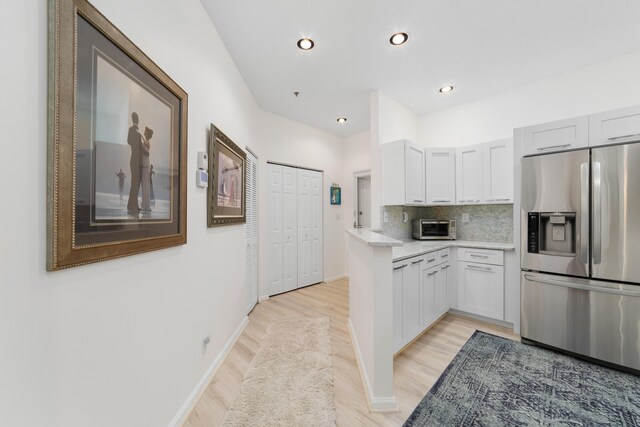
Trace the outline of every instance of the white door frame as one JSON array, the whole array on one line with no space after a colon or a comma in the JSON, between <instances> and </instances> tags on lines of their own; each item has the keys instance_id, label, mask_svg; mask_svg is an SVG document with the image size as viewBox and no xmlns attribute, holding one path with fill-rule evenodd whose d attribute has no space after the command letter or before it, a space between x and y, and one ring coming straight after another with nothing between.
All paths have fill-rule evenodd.
<instances>
[{"instance_id":1,"label":"white door frame","mask_svg":"<svg viewBox=\"0 0 640 427\"><path fill-rule=\"evenodd\" d=\"M359 221L358 208L359 203L358 202L358 181L360 178L371 177L371 169L363 170L354 171L353 174L353 225L355 229L360 227Z\"/></svg>"}]
</instances>

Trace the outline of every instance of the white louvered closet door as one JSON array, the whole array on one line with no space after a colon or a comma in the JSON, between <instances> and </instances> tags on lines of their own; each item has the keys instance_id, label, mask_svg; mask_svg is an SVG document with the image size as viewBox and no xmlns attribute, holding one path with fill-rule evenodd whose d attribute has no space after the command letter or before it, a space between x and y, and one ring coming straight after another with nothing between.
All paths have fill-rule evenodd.
<instances>
[{"instance_id":1,"label":"white louvered closet door","mask_svg":"<svg viewBox=\"0 0 640 427\"><path fill-rule=\"evenodd\" d=\"M257 302L258 298L258 241L257 190L257 158L251 153L247 151L246 164L246 222L245 226L246 244L246 276L247 298L247 314L251 311Z\"/></svg>"}]
</instances>

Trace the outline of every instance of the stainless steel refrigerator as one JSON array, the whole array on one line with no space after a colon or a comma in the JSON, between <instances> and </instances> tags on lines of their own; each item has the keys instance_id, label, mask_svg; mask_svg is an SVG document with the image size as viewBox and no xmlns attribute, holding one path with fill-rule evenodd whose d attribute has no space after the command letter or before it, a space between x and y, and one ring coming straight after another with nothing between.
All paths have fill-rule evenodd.
<instances>
[{"instance_id":1,"label":"stainless steel refrigerator","mask_svg":"<svg viewBox=\"0 0 640 427\"><path fill-rule=\"evenodd\" d=\"M640 143L634 143L529 157L522 159L521 250L521 335L525 339L640 371Z\"/></svg>"}]
</instances>

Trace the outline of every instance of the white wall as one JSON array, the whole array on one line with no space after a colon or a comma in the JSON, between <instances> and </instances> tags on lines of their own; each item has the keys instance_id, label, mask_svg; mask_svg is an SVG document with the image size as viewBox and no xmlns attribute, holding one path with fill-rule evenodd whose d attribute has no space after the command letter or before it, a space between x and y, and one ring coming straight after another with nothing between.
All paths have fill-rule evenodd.
<instances>
[{"instance_id":1,"label":"white wall","mask_svg":"<svg viewBox=\"0 0 640 427\"><path fill-rule=\"evenodd\" d=\"M188 151L188 245L50 273L45 271L47 76L47 2L4 1L0 21L0 43L7 66L0 69L6 102L0 103L6 145L2 173L4 203L0 213L4 228L0 277L0 425L23 426L168 426L245 317L244 225L206 228L206 191L196 188L193 178L198 151L206 151L208 125L213 122L240 146L250 145L259 154L263 173L265 160L286 161L325 170L325 190L332 181L340 182L343 176L341 138L260 111L199 0L174 0L113 2L108 0L91 1L189 94ZM325 276L344 274L344 240L340 207L325 214ZM203 335L212 334L207 353L201 352ZM266 213L263 199L259 211Z\"/></svg>"},{"instance_id":2,"label":"white wall","mask_svg":"<svg viewBox=\"0 0 640 427\"><path fill-rule=\"evenodd\" d=\"M423 115L419 119L419 144L426 146L448 147L468 145L512 136L514 128L639 104L640 104L640 85L637 78L640 73L640 51L634 53L560 74L550 78L508 90L489 97Z\"/></svg>"},{"instance_id":3,"label":"white wall","mask_svg":"<svg viewBox=\"0 0 640 427\"><path fill-rule=\"evenodd\" d=\"M381 212L381 184L380 171L381 167L380 158L380 145L385 143L402 139L407 139L413 142L418 141L418 116L403 105L381 92L377 91L370 94L370 140L372 181L371 202L371 222L372 228L378 228L382 225L380 220Z\"/></svg>"},{"instance_id":4,"label":"white wall","mask_svg":"<svg viewBox=\"0 0 640 427\"><path fill-rule=\"evenodd\" d=\"M344 165L344 139L324 131L263 111L260 114L258 143L255 151L259 158L259 256L260 260L259 273L259 295L268 295L267 287L268 233L267 215L268 189L267 162L275 162L316 169L323 171L323 186L322 190L324 213L324 278L329 279L344 275L346 270L344 259L345 251L343 240L343 205L329 205L329 188L333 182L342 184Z\"/></svg>"}]
</instances>

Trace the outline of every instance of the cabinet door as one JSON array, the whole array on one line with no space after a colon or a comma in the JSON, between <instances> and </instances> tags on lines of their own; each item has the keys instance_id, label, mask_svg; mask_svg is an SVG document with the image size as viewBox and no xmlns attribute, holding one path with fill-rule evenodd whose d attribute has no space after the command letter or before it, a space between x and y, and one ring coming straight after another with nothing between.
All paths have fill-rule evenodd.
<instances>
[{"instance_id":1,"label":"cabinet door","mask_svg":"<svg viewBox=\"0 0 640 427\"><path fill-rule=\"evenodd\" d=\"M393 340L394 352L398 351L404 346L403 325L403 289L404 273L408 263L405 261L393 264Z\"/></svg>"},{"instance_id":2,"label":"cabinet door","mask_svg":"<svg viewBox=\"0 0 640 427\"><path fill-rule=\"evenodd\" d=\"M513 162L513 143L511 139L504 140L485 143L483 149L484 196L485 203L513 203L513 183L514 179Z\"/></svg>"},{"instance_id":3,"label":"cabinet door","mask_svg":"<svg viewBox=\"0 0 640 427\"><path fill-rule=\"evenodd\" d=\"M425 150L426 201L427 205L450 205L455 204L455 149L445 149L429 148Z\"/></svg>"},{"instance_id":4,"label":"cabinet door","mask_svg":"<svg viewBox=\"0 0 640 427\"><path fill-rule=\"evenodd\" d=\"M413 258L408 260L408 265L405 269L403 283L403 330L404 344L406 344L415 338L421 332L420 311L421 307L420 300L421 274L421 265L423 262L423 257Z\"/></svg>"},{"instance_id":5,"label":"cabinet door","mask_svg":"<svg viewBox=\"0 0 640 427\"><path fill-rule=\"evenodd\" d=\"M633 107L609 111L589 116L589 146L595 146L636 141L640 140L640 106Z\"/></svg>"},{"instance_id":6,"label":"cabinet door","mask_svg":"<svg viewBox=\"0 0 640 427\"><path fill-rule=\"evenodd\" d=\"M484 200L483 189L483 145L479 144L473 146L463 147L456 150L456 182L457 204L476 204L480 203Z\"/></svg>"},{"instance_id":7,"label":"cabinet door","mask_svg":"<svg viewBox=\"0 0 640 427\"><path fill-rule=\"evenodd\" d=\"M450 264L446 263L438 267L438 272L435 276L434 303L434 317L437 318L447 312L449 308L448 299L448 292L451 275L450 272Z\"/></svg>"},{"instance_id":8,"label":"cabinet door","mask_svg":"<svg viewBox=\"0 0 640 427\"><path fill-rule=\"evenodd\" d=\"M421 331L428 327L432 323L436 316L435 301L436 285L439 267L435 267L431 268L422 269L422 280L420 300L421 300Z\"/></svg>"},{"instance_id":9,"label":"cabinet door","mask_svg":"<svg viewBox=\"0 0 640 427\"><path fill-rule=\"evenodd\" d=\"M422 148L407 141L405 144L405 179L406 199L405 201L407 205L423 205L425 200L425 181L424 170L425 166L424 155Z\"/></svg>"},{"instance_id":10,"label":"cabinet door","mask_svg":"<svg viewBox=\"0 0 640 427\"><path fill-rule=\"evenodd\" d=\"M588 146L589 120L588 116L574 118L551 122L522 128L522 148L523 156L580 148Z\"/></svg>"},{"instance_id":11,"label":"cabinet door","mask_svg":"<svg viewBox=\"0 0 640 427\"><path fill-rule=\"evenodd\" d=\"M484 264L464 262L458 262L458 309L464 311L498 320L504 320L504 268L499 266Z\"/></svg>"}]
</instances>

